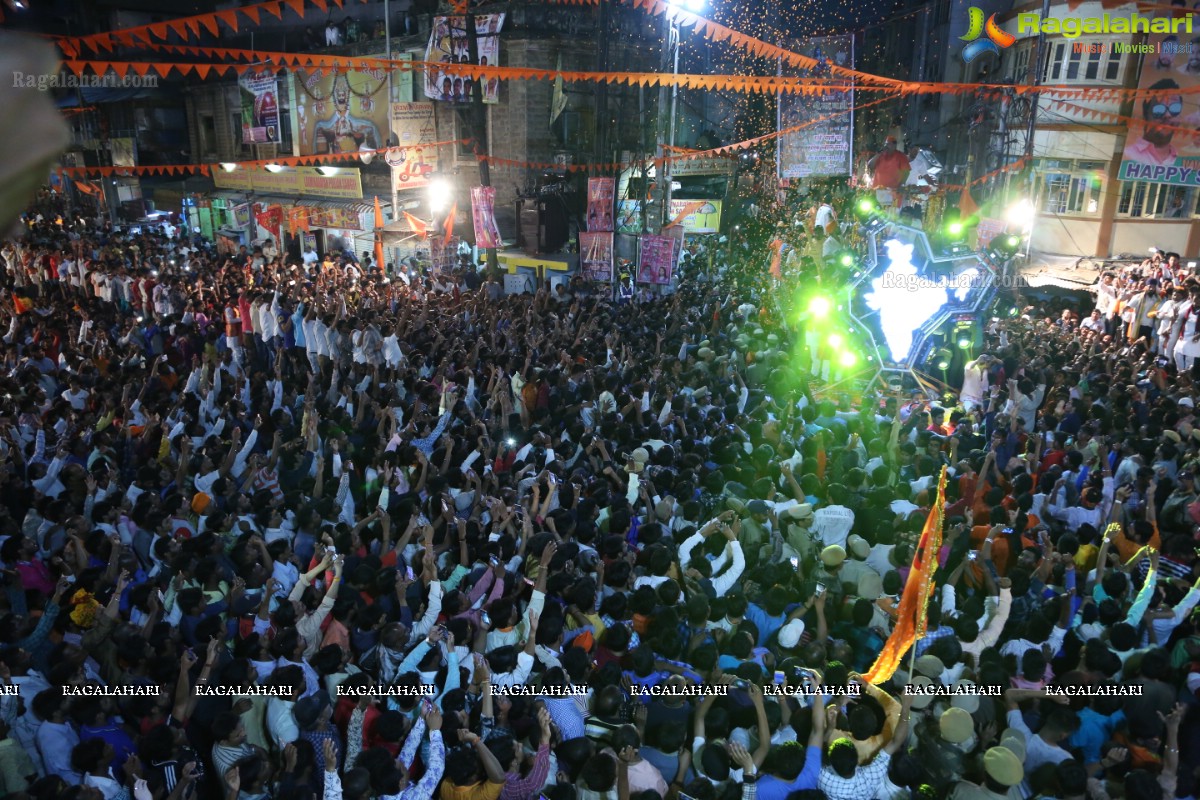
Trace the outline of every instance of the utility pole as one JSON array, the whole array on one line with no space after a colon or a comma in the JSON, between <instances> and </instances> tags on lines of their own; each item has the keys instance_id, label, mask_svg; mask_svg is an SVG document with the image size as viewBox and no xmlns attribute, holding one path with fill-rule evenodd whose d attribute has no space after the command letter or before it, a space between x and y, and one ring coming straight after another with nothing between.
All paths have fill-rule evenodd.
<instances>
[{"instance_id":1,"label":"utility pole","mask_svg":"<svg viewBox=\"0 0 1200 800\"><path fill-rule=\"evenodd\" d=\"M1040 103L1040 95L1034 91L1029 115L1024 152L1026 163L1032 177L1032 161L1037 114ZM1035 87L1041 83L1041 72L1045 56L1045 34L1039 29L1034 57L1029 66L1029 85ZM1043 0L1040 19L1048 19L1050 15L1050 0Z\"/></svg>"},{"instance_id":2,"label":"utility pole","mask_svg":"<svg viewBox=\"0 0 1200 800\"><path fill-rule=\"evenodd\" d=\"M664 145L670 133L666 128L674 121L668 119L668 86L660 84L657 108L657 124L656 129L658 140L657 151L660 161L656 168L656 187L655 196L659 203L655 225L659 231L669 220L666 200L669 194L669 178L666 158L671 154ZM671 57L675 22L670 11L663 14L663 39L664 45L662 51L660 73L665 74L673 67Z\"/></svg>"},{"instance_id":3,"label":"utility pole","mask_svg":"<svg viewBox=\"0 0 1200 800\"><path fill-rule=\"evenodd\" d=\"M601 163L620 160L609 158L608 143L609 124L608 119L608 98L607 83L602 81L595 86L597 107L596 122L596 151L597 161ZM601 2L598 6L598 34L597 43L598 71L603 73L608 71L609 39L609 3Z\"/></svg>"},{"instance_id":4,"label":"utility pole","mask_svg":"<svg viewBox=\"0 0 1200 800\"><path fill-rule=\"evenodd\" d=\"M387 72L387 116L389 129L386 136L386 140L383 145L390 145L392 132L393 118L393 104L395 100L393 92L392 46L390 30L390 5L389 0L384 0L384 15L386 48L385 57L389 65ZM391 166L392 150L385 153L384 160L388 167L388 172L393 220L398 220L400 216L398 197L398 190L395 167ZM385 249L385 264L376 265L386 275L386 268L387 254Z\"/></svg>"},{"instance_id":5,"label":"utility pole","mask_svg":"<svg viewBox=\"0 0 1200 800\"><path fill-rule=\"evenodd\" d=\"M480 185L486 187L490 186L490 163L484 158L478 158L482 155L490 155L486 132L486 112L483 101L483 90L484 80L482 74L473 82L471 104L472 110L473 148L478 164ZM475 15L467 12L465 19L470 64L479 64L479 49ZM486 248L488 281L499 282L499 265L495 248Z\"/></svg>"},{"instance_id":6,"label":"utility pole","mask_svg":"<svg viewBox=\"0 0 1200 800\"><path fill-rule=\"evenodd\" d=\"M675 142L677 106L679 88L677 82L672 82L668 129L668 142L669 148L663 163L661 180L663 184L663 226L668 225L672 220L670 208L673 192L673 162ZM670 43L673 54L672 75L677 77L679 70L680 42L680 28L673 23L670 28L671 36Z\"/></svg>"}]
</instances>

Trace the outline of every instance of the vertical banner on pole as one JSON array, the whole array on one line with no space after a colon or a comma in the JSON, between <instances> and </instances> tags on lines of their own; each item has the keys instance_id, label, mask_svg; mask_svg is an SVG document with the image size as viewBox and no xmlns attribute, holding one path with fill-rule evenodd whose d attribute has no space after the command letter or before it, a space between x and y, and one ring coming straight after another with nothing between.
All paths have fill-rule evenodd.
<instances>
[{"instance_id":1,"label":"vertical banner on pole","mask_svg":"<svg viewBox=\"0 0 1200 800\"><path fill-rule=\"evenodd\" d=\"M385 159L392 168L394 190L418 188L428 185L431 176L438 168L438 151L436 146L431 146L437 141L434 104L426 102L403 102L391 104L391 131L401 149L392 150L385 154Z\"/></svg>"},{"instance_id":2,"label":"vertical banner on pole","mask_svg":"<svg viewBox=\"0 0 1200 800\"><path fill-rule=\"evenodd\" d=\"M457 103L469 102L473 86L471 78L438 69L437 64L460 64L469 62L469 48L465 16L436 16L424 59L428 64L425 70L424 93L428 99ZM474 15L480 66L499 65L499 34L505 20L505 13ZM495 77L488 78L481 76L483 103L493 104L498 102L499 79Z\"/></svg>"},{"instance_id":3,"label":"vertical banner on pole","mask_svg":"<svg viewBox=\"0 0 1200 800\"><path fill-rule=\"evenodd\" d=\"M490 186L477 186L471 188L471 200L472 218L475 235L475 246L479 248L500 248L502 245L500 233L494 215L494 208L495 188Z\"/></svg>"},{"instance_id":4,"label":"vertical banner on pole","mask_svg":"<svg viewBox=\"0 0 1200 800\"><path fill-rule=\"evenodd\" d=\"M852 175L852 115L855 92L851 91L829 91L816 96L781 94L778 99L779 130L783 131L806 125L804 129L781 135L778 141L779 155L777 161L780 180ZM829 78L832 74L831 66L853 67L854 52L852 34L809 39L792 47L793 51L812 58L819 63L809 70L781 70L783 77Z\"/></svg>"},{"instance_id":5,"label":"vertical banner on pole","mask_svg":"<svg viewBox=\"0 0 1200 800\"><path fill-rule=\"evenodd\" d=\"M239 78L242 126L242 140L243 144L260 143L280 143L280 133L278 93L278 85L275 70L267 70L260 72L248 72Z\"/></svg>"},{"instance_id":6,"label":"vertical banner on pole","mask_svg":"<svg viewBox=\"0 0 1200 800\"><path fill-rule=\"evenodd\" d=\"M670 236L642 235L640 239L640 255L637 276L637 283L656 285L669 285L672 278L677 239Z\"/></svg>"},{"instance_id":7,"label":"vertical banner on pole","mask_svg":"<svg viewBox=\"0 0 1200 800\"><path fill-rule=\"evenodd\" d=\"M613 232L581 232L579 236L580 248L580 260L584 278L590 281L608 283L612 281L613 247Z\"/></svg>"},{"instance_id":8,"label":"vertical banner on pole","mask_svg":"<svg viewBox=\"0 0 1200 800\"><path fill-rule=\"evenodd\" d=\"M615 178L589 178L588 187L587 228L589 232L614 231L614 203L616 183Z\"/></svg>"}]
</instances>

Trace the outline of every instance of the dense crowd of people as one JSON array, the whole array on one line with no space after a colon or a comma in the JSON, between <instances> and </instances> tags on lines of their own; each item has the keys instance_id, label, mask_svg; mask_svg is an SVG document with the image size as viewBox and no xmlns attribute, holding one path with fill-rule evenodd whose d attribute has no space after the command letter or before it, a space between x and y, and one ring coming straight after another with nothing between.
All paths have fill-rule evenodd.
<instances>
[{"instance_id":1,"label":"dense crowd of people","mask_svg":"<svg viewBox=\"0 0 1200 800\"><path fill-rule=\"evenodd\" d=\"M1168 314L1127 323L1133 297L1098 295L1098 324L1049 305L992 323L955 396L843 396L814 380L788 298L764 268L685 271L672 295L623 303L587 286L511 296L447 279L393 280L347 257L296 261L257 251L219 257L205 242L68 230L46 217L0 248L6 290L0 313L0 563L0 796L41 800L356 799L528 800L1026 798L1153 800L1193 795L1200 756L1200 627L1196 626L1199 428L1192 363L1158 357L1169 340L1200 341L1196 284L1181 272L1162 275L1156 289L1182 301ZM948 472L943 538L926 630L891 678L875 685L862 679L886 644L943 468Z\"/></svg>"}]
</instances>

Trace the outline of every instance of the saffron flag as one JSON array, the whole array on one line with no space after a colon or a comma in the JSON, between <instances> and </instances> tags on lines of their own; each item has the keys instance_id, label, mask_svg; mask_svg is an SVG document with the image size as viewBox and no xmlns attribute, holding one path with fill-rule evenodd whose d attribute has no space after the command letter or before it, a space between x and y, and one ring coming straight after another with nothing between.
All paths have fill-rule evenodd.
<instances>
[{"instance_id":1,"label":"saffron flag","mask_svg":"<svg viewBox=\"0 0 1200 800\"><path fill-rule=\"evenodd\" d=\"M771 254L769 272L775 279L782 279L782 257L784 242L779 239L774 239L769 246Z\"/></svg>"},{"instance_id":2,"label":"saffron flag","mask_svg":"<svg viewBox=\"0 0 1200 800\"><path fill-rule=\"evenodd\" d=\"M870 684L878 684L890 679L899 666L904 655L925 633L927 621L926 607L933 590L933 575L938 565L938 553L941 546L945 501L946 471L944 467L939 479L936 499L929 513L914 555L910 573L897 608L897 622L883 649L868 673L862 677Z\"/></svg>"},{"instance_id":3,"label":"saffron flag","mask_svg":"<svg viewBox=\"0 0 1200 800\"><path fill-rule=\"evenodd\" d=\"M455 222L455 218L457 213L457 202L455 202L447 216L444 224L445 234L443 241L443 246L448 246L453 236Z\"/></svg>"},{"instance_id":4,"label":"saffron flag","mask_svg":"<svg viewBox=\"0 0 1200 800\"><path fill-rule=\"evenodd\" d=\"M14 310L17 315L25 314L32 310L33 306L33 301L26 297L14 293L11 293Z\"/></svg>"},{"instance_id":5,"label":"saffron flag","mask_svg":"<svg viewBox=\"0 0 1200 800\"><path fill-rule=\"evenodd\" d=\"M403 215L414 233L418 234L419 236L424 237L427 235L427 224L423 221L404 211Z\"/></svg>"},{"instance_id":6,"label":"saffron flag","mask_svg":"<svg viewBox=\"0 0 1200 800\"><path fill-rule=\"evenodd\" d=\"M385 258L382 232L385 225L384 217L378 196L374 197L374 222L375 226L374 239L374 248L375 266L382 270L384 267L384 258Z\"/></svg>"}]
</instances>

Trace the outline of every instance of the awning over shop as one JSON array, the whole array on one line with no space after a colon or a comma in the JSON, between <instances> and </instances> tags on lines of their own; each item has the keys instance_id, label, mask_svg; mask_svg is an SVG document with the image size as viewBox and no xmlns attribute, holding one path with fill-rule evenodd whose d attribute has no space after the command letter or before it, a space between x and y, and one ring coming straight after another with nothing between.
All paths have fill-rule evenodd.
<instances>
[{"instance_id":1,"label":"awning over shop","mask_svg":"<svg viewBox=\"0 0 1200 800\"><path fill-rule=\"evenodd\" d=\"M1085 257L1051 254L1034 251L1027 262L1019 268L1019 275L1023 283L1031 288L1039 288L1050 287L1071 290L1086 291L1094 291L1093 286L1098 282L1104 268L1104 262Z\"/></svg>"},{"instance_id":2,"label":"awning over shop","mask_svg":"<svg viewBox=\"0 0 1200 800\"><path fill-rule=\"evenodd\" d=\"M360 232L373 232L372 218L374 211L374 203L328 198L261 194L231 191L220 191L213 194L235 204L248 203L259 203L270 206L279 206L284 210L286 223L288 211L292 209L309 209L308 213L304 216L309 228L319 228ZM390 209L390 203L380 203L383 209Z\"/></svg>"},{"instance_id":3,"label":"awning over shop","mask_svg":"<svg viewBox=\"0 0 1200 800\"><path fill-rule=\"evenodd\" d=\"M420 236L422 232L415 230L403 216L400 220L386 224L382 231L383 237L384 244L395 244L411 240Z\"/></svg>"},{"instance_id":4,"label":"awning over shop","mask_svg":"<svg viewBox=\"0 0 1200 800\"><path fill-rule=\"evenodd\" d=\"M306 206L318 208L342 210L357 216L367 212L373 213L374 209L373 203L322 198L317 197L266 195L238 193L238 197L246 201L285 206ZM385 203L381 201L382 208L386 209L390 207L390 203Z\"/></svg>"}]
</instances>

